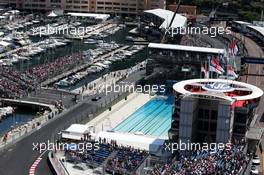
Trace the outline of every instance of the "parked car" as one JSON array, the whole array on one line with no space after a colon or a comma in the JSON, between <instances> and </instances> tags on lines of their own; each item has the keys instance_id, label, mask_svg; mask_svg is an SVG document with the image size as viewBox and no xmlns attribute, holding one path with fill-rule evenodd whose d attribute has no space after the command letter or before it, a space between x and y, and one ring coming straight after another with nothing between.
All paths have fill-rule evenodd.
<instances>
[{"instance_id":1,"label":"parked car","mask_svg":"<svg viewBox=\"0 0 264 175\"><path fill-rule=\"evenodd\" d=\"M260 159L258 155L254 155L252 160L252 164L255 165L260 165Z\"/></svg>"},{"instance_id":2,"label":"parked car","mask_svg":"<svg viewBox=\"0 0 264 175\"><path fill-rule=\"evenodd\" d=\"M253 165L251 168L250 174L253 175L258 175L259 173L258 167Z\"/></svg>"}]
</instances>

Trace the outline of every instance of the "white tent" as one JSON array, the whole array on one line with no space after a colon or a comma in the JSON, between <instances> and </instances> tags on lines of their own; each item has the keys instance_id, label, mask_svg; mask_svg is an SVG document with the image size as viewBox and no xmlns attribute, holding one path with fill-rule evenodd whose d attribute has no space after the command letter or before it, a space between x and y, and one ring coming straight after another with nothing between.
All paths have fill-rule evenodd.
<instances>
[{"instance_id":1,"label":"white tent","mask_svg":"<svg viewBox=\"0 0 264 175\"><path fill-rule=\"evenodd\" d=\"M114 140L116 141L118 145L129 146L133 147L137 149L145 150L149 151L153 153L157 153L158 152L160 147L162 147L165 141L166 140L154 137L149 136L132 134L128 133L111 132L107 132L103 131L99 133L98 132L97 138L98 140L100 136L101 139L105 138L108 141Z\"/></svg>"},{"instance_id":2,"label":"white tent","mask_svg":"<svg viewBox=\"0 0 264 175\"><path fill-rule=\"evenodd\" d=\"M164 21L161 25L160 28L167 28L169 25L175 13L169 10L161 9L152 9L150 10L145 10L144 13L146 13L154 15L159 17L163 19L164 19ZM181 27L185 27L187 24L187 18L185 16L178 14L177 13L172 23L171 27L176 28Z\"/></svg>"},{"instance_id":3,"label":"white tent","mask_svg":"<svg viewBox=\"0 0 264 175\"><path fill-rule=\"evenodd\" d=\"M49 15L46 16L49 17L57 17L59 15L55 14L52 10Z\"/></svg>"},{"instance_id":4,"label":"white tent","mask_svg":"<svg viewBox=\"0 0 264 175\"><path fill-rule=\"evenodd\" d=\"M62 138L76 140L81 140L84 136L85 134L89 133L89 127L85 125L77 124L72 124L71 126L64 131L62 131Z\"/></svg>"}]
</instances>

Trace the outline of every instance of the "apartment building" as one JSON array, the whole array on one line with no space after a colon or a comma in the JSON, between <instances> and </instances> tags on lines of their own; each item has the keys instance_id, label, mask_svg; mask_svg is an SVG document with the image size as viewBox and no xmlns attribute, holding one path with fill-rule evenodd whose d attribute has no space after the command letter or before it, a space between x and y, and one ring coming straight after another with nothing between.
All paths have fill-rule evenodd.
<instances>
[{"instance_id":1,"label":"apartment building","mask_svg":"<svg viewBox=\"0 0 264 175\"><path fill-rule=\"evenodd\" d=\"M118 14L139 14L145 10L159 8L164 9L165 7L165 0L146 0L142 1L138 0L3 0L8 4L14 6L19 9L23 9L46 10L50 10L58 8L66 11L85 12L103 13Z\"/></svg>"}]
</instances>

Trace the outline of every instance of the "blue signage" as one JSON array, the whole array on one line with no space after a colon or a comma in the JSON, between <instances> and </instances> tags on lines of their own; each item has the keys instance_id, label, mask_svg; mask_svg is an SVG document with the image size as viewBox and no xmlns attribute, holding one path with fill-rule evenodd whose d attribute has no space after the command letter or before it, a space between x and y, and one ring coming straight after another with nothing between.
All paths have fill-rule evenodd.
<instances>
[{"instance_id":1,"label":"blue signage","mask_svg":"<svg viewBox=\"0 0 264 175\"><path fill-rule=\"evenodd\" d=\"M246 64L244 63L255 64L264 64L264 58L249 57L242 57L241 60L241 65Z\"/></svg>"},{"instance_id":2,"label":"blue signage","mask_svg":"<svg viewBox=\"0 0 264 175\"><path fill-rule=\"evenodd\" d=\"M232 88L229 84L217 82L212 83L208 84L207 84L203 86L203 89L210 91L226 92L229 92L234 90L234 88Z\"/></svg>"}]
</instances>

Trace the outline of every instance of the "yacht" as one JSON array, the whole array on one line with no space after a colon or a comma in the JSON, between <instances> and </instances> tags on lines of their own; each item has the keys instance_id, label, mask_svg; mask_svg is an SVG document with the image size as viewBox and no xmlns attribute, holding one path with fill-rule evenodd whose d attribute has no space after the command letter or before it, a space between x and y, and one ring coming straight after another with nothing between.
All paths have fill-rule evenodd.
<instances>
[{"instance_id":1,"label":"yacht","mask_svg":"<svg viewBox=\"0 0 264 175\"><path fill-rule=\"evenodd\" d=\"M95 65L101 67L105 69L109 68L109 65L106 65L100 62L98 62L93 65Z\"/></svg>"},{"instance_id":2,"label":"yacht","mask_svg":"<svg viewBox=\"0 0 264 175\"><path fill-rule=\"evenodd\" d=\"M112 63L113 62L107 60L102 63L105 65L111 65Z\"/></svg>"},{"instance_id":3,"label":"yacht","mask_svg":"<svg viewBox=\"0 0 264 175\"><path fill-rule=\"evenodd\" d=\"M37 20L33 20L32 22L33 24L37 24L41 22Z\"/></svg>"},{"instance_id":4,"label":"yacht","mask_svg":"<svg viewBox=\"0 0 264 175\"><path fill-rule=\"evenodd\" d=\"M10 106L6 107L0 108L0 121L3 117L7 117L6 116L11 114L14 113L14 108L13 108Z\"/></svg>"},{"instance_id":5,"label":"yacht","mask_svg":"<svg viewBox=\"0 0 264 175\"><path fill-rule=\"evenodd\" d=\"M108 58L109 61L114 62L118 61L118 59L114 56L112 56Z\"/></svg>"},{"instance_id":6,"label":"yacht","mask_svg":"<svg viewBox=\"0 0 264 175\"><path fill-rule=\"evenodd\" d=\"M12 66L13 64L11 59L1 59L0 61L0 65L7 66Z\"/></svg>"},{"instance_id":7,"label":"yacht","mask_svg":"<svg viewBox=\"0 0 264 175\"><path fill-rule=\"evenodd\" d=\"M96 70L98 72L103 70L105 68L98 66L94 65L90 67L87 69L92 70Z\"/></svg>"},{"instance_id":8,"label":"yacht","mask_svg":"<svg viewBox=\"0 0 264 175\"><path fill-rule=\"evenodd\" d=\"M59 86L64 86L65 87L74 85L78 80L75 76L70 76L61 80L57 83L55 84Z\"/></svg>"},{"instance_id":9,"label":"yacht","mask_svg":"<svg viewBox=\"0 0 264 175\"><path fill-rule=\"evenodd\" d=\"M103 44L105 42L102 40L97 40L97 44Z\"/></svg>"},{"instance_id":10,"label":"yacht","mask_svg":"<svg viewBox=\"0 0 264 175\"><path fill-rule=\"evenodd\" d=\"M125 56L132 56L133 54L131 51L125 50L124 53Z\"/></svg>"},{"instance_id":11,"label":"yacht","mask_svg":"<svg viewBox=\"0 0 264 175\"><path fill-rule=\"evenodd\" d=\"M92 39L87 39L83 42L86 44L96 44L98 42L96 40L91 38Z\"/></svg>"}]
</instances>

